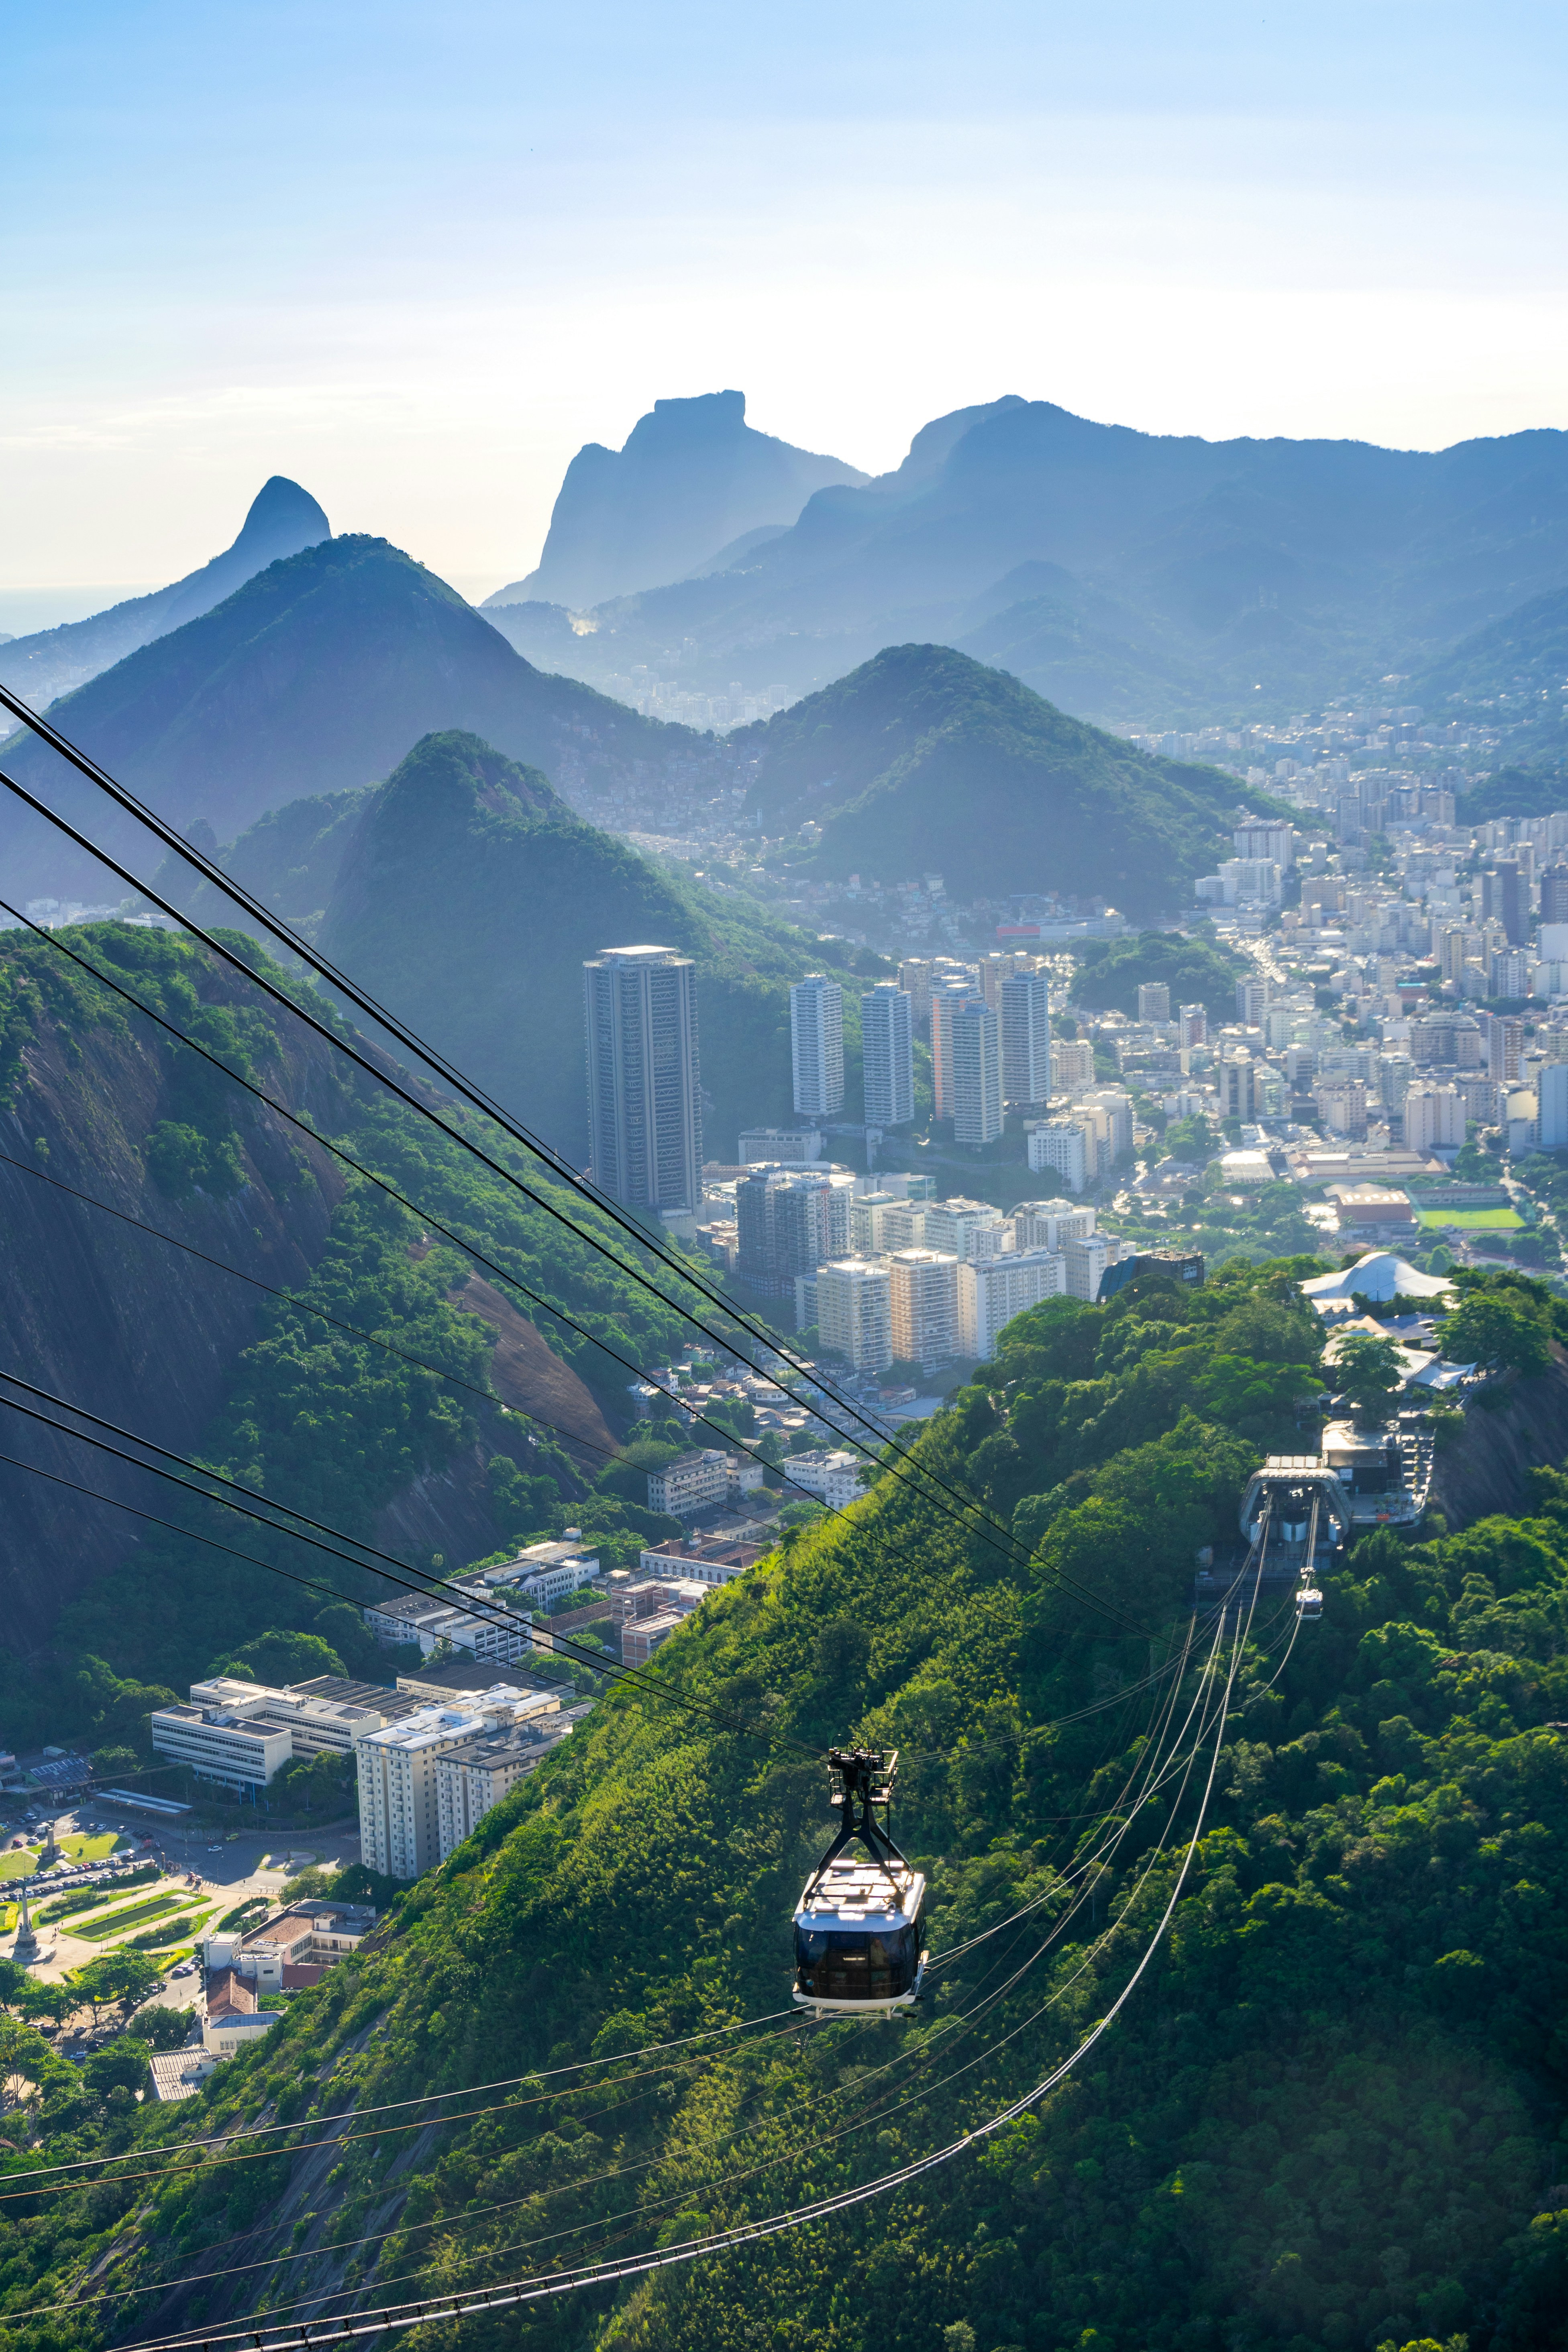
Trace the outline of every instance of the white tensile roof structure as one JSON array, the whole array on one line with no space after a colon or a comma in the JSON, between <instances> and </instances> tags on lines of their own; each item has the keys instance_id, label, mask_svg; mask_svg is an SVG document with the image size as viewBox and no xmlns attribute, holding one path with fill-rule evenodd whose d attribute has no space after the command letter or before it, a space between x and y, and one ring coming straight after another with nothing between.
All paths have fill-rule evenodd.
<instances>
[{"instance_id":1,"label":"white tensile roof structure","mask_svg":"<svg viewBox=\"0 0 1568 2352\"><path fill-rule=\"evenodd\" d=\"M1451 1294L1451 1286L1446 1279L1424 1275L1392 1252L1373 1252L1338 1272L1304 1279L1300 1288L1320 1314L1335 1313L1352 1307L1354 1294L1380 1303L1401 1297L1434 1300Z\"/></svg>"}]
</instances>

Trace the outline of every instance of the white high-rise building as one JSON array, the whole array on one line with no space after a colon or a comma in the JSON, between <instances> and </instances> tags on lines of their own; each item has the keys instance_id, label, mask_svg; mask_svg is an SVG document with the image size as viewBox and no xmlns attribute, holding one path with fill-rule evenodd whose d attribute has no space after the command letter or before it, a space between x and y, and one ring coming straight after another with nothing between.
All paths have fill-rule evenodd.
<instances>
[{"instance_id":1,"label":"white high-rise building","mask_svg":"<svg viewBox=\"0 0 1568 2352\"><path fill-rule=\"evenodd\" d=\"M886 1261L889 1278L890 1334L894 1358L931 1367L947 1360L955 1353L957 1341L957 1257L920 1248L892 1253Z\"/></svg>"},{"instance_id":2,"label":"white high-rise building","mask_svg":"<svg viewBox=\"0 0 1568 2352\"><path fill-rule=\"evenodd\" d=\"M910 1123L914 1116L912 1043L912 1000L908 991L888 981L861 995L865 1119L868 1126L888 1129Z\"/></svg>"},{"instance_id":3,"label":"white high-rise building","mask_svg":"<svg viewBox=\"0 0 1568 2352\"><path fill-rule=\"evenodd\" d=\"M985 1003L972 1002L952 1015L952 1109L955 1144L978 1149L998 1139L1005 1129L999 1024L995 1013Z\"/></svg>"},{"instance_id":4,"label":"white high-rise building","mask_svg":"<svg viewBox=\"0 0 1568 2352\"><path fill-rule=\"evenodd\" d=\"M1539 1109L1539 1143L1543 1151L1568 1148L1568 1061L1548 1061L1542 1066L1537 1081ZM1464 1138L1461 1125L1460 1140Z\"/></svg>"},{"instance_id":5,"label":"white high-rise building","mask_svg":"<svg viewBox=\"0 0 1568 2352\"><path fill-rule=\"evenodd\" d=\"M1059 1252L1068 1239L1083 1237L1095 1232L1097 1212L1093 1206L1076 1204L1062 1198L1018 1204L1011 1213L1018 1251L1043 1250Z\"/></svg>"},{"instance_id":6,"label":"white high-rise building","mask_svg":"<svg viewBox=\"0 0 1568 2352\"><path fill-rule=\"evenodd\" d=\"M1068 1296L1092 1303L1098 1297L1100 1280L1107 1265L1116 1261L1119 1247L1112 1238L1098 1232L1089 1235L1066 1241L1062 1254L1065 1262L1066 1289Z\"/></svg>"},{"instance_id":7,"label":"white high-rise building","mask_svg":"<svg viewBox=\"0 0 1568 2352\"><path fill-rule=\"evenodd\" d=\"M1005 1222L1002 1212L992 1204L958 1196L927 1203L924 1210L923 1247L953 1255L961 1261L984 1254L975 1246L980 1232L1001 1228Z\"/></svg>"},{"instance_id":8,"label":"white high-rise building","mask_svg":"<svg viewBox=\"0 0 1568 2352\"><path fill-rule=\"evenodd\" d=\"M820 1346L847 1360L858 1371L880 1372L892 1360L889 1273L885 1263L851 1259L823 1265L816 1272L816 1318Z\"/></svg>"},{"instance_id":9,"label":"white high-rise building","mask_svg":"<svg viewBox=\"0 0 1568 2352\"><path fill-rule=\"evenodd\" d=\"M954 1118L952 1023L965 1008L980 1000L974 983L966 980L933 981L930 1001L930 1010L934 1117L940 1119Z\"/></svg>"},{"instance_id":10,"label":"white high-rise building","mask_svg":"<svg viewBox=\"0 0 1568 2352\"><path fill-rule=\"evenodd\" d=\"M1027 1156L1030 1171L1037 1173L1048 1171L1056 1175L1069 1192L1080 1192L1097 1167L1096 1145L1092 1134L1086 1134L1083 1125L1061 1118L1035 1126L1027 1134Z\"/></svg>"},{"instance_id":11,"label":"white high-rise building","mask_svg":"<svg viewBox=\"0 0 1568 2352\"><path fill-rule=\"evenodd\" d=\"M1405 1091L1403 1107L1405 1148L1424 1152L1462 1147L1466 1135L1465 1104L1457 1087L1412 1083ZM1546 1124L1546 1091L1542 1086L1542 1119L1543 1145ZM1563 1065L1564 1078L1568 1080L1568 1065Z\"/></svg>"},{"instance_id":12,"label":"white high-rise building","mask_svg":"<svg viewBox=\"0 0 1568 2352\"><path fill-rule=\"evenodd\" d=\"M595 1181L626 1206L639 1209L695 1211L700 1207L702 1148L694 962L674 950L652 944L605 950L584 966L591 1161Z\"/></svg>"},{"instance_id":13,"label":"white high-rise building","mask_svg":"<svg viewBox=\"0 0 1568 2352\"><path fill-rule=\"evenodd\" d=\"M1091 1041L1081 1039L1056 1041L1050 1047L1050 1075L1053 1090L1059 1094L1076 1095L1091 1087L1095 1085L1094 1050Z\"/></svg>"},{"instance_id":14,"label":"white high-rise building","mask_svg":"<svg viewBox=\"0 0 1568 2352\"><path fill-rule=\"evenodd\" d=\"M401 1880L412 1880L440 1859L438 1759L490 1729L491 1720L476 1709L433 1705L353 1742L358 1787L362 1861L381 1874Z\"/></svg>"},{"instance_id":15,"label":"white high-rise building","mask_svg":"<svg viewBox=\"0 0 1568 2352\"><path fill-rule=\"evenodd\" d=\"M963 1263L958 1269L958 1315L961 1347L965 1354L985 1359L993 1355L997 1335L1014 1317L1066 1289L1066 1265L1061 1253L1047 1249L1016 1251L986 1261Z\"/></svg>"},{"instance_id":16,"label":"white high-rise building","mask_svg":"<svg viewBox=\"0 0 1568 2352\"><path fill-rule=\"evenodd\" d=\"M794 1106L797 1115L831 1119L842 1110L845 1094L842 991L838 983L814 974L793 985L790 992Z\"/></svg>"},{"instance_id":17,"label":"white high-rise building","mask_svg":"<svg viewBox=\"0 0 1568 2352\"><path fill-rule=\"evenodd\" d=\"M1271 860L1282 870L1289 870L1295 863L1296 829L1288 823L1256 821L1238 825L1234 831L1233 841L1237 859L1245 861Z\"/></svg>"},{"instance_id":18,"label":"white high-rise building","mask_svg":"<svg viewBox=\"0 0 1568 2352\"><path fill-rule=\"evenodd\" d=\"M1048 983L1044 972L1016 973L1002 982L1000 992L1003 1094L1005 1103L1016 1108L1043 1107L1049 1101L1051 1075Z\"/></svg>"}]
</instances>

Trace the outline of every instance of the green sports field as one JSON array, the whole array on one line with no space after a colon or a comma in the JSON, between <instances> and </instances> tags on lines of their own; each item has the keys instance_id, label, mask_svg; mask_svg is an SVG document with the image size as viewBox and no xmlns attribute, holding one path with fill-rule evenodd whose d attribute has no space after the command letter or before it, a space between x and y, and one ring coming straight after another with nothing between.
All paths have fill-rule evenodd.
<instances>
[{"instance_id":1,"label":"green sports field","mask_svg":"<svg viewBox=\"0 0 1568 2352\"><path fill-rule=\"evenodd\" d=\"M1475 1230L1523 1230L1523 1219L1511 1207L1477 1210L1419 1210L1420 1222L1424 1227Z\"/></svg>"}]
</instances>

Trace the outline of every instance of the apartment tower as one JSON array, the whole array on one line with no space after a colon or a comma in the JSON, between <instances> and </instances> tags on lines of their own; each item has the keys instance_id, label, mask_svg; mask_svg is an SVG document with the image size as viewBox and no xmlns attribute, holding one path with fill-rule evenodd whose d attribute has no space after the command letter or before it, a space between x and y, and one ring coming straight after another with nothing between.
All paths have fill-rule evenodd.
<instances>
[{"instance_id":1,"label":"apartment tower","mask_svg":"<svg viewBox=\"0 0 1568 2352\"><path fill-rule=\"evenodd\" d=\"M812 975L793 985L790 991L794 1107L797 1115L826 1119L837 1117L844 1104L843 999L841 986L820 975Z\"/></svg>"},{"instance_id":2,"label":"apartment tower","mask_svg":"<svg viewBox=\"0 0 1568 2352\"><path fill-rule=\"evenodd\" d=\"M1000 1138L1004 1129L1004 1106L999 1025L996 1014L985 1003L972 1001L952 1013L949 1031L952 1055L950 1097L955 1144L978 1149Z\"/></svg>"},{"instance_id":3,"label":"apartment tower","mask_svg":"<svg viewBox=\"0 0 1568 2352\"><path fill-rule=\"evenodd\" d=\"M906 989L888 981L861 995L865 1121L868 1126L889 1129L910 1123L914 1118L912 1045L913 1013L911 996Z\"/></svg>"},{"instance_id":4,"label":"apartment tower","mask_svg":"<svg viewBox=\"0 0 1568 2352\"><path fill-rule=\"evenodd\" d=\"M606 949L584 966L591 1165L595 1182L628 1208L655 1211L695 1210L700 1205L702 1146L694 962L674 950L654 944Z\"/></svg>"},{"instance_id":5,"label":"apartment tower","mask_svg":"<svg viewBox=\"0 0 1568 2352\"><path fill-rule=\"evenodd\" d=\"M1050 1033L1047 978L1043 972L1018 972L1003 982L999 993L1002 1063L1002 1087L1005 1102L1016 1109L1042 1109L1050 1098Z\"/></svg>"}]
</instances>

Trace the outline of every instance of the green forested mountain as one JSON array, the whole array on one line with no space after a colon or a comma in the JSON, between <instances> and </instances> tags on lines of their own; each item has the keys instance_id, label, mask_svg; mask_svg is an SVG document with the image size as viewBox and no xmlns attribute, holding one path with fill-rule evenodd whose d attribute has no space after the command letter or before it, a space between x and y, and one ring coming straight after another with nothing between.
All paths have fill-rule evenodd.
<instances>
[{"instance_id":1,"label":"green forested mountain","mask_svg":"<svg viewBox=\"0 0 1568 2352\"><path fill-rule=\"evenodd\" d=\"M91 2273L75 2343L339 2314L688 2241L881 2177L992 2118L1071 2056L1131 1980L1173 1898L1172 1924L1107 2035L1029 2113L905 2188L826 2221L632 2283L465 2320L464 2344L736 2352L789 2343L847 2352L1327 2352L1466 2342L1476 2352L1548 2352L1568 2341L1562 1901L1568 1887L1568 1479L1538 1470L1517 1518L1366 1536L1326 1579L1320 1622L1269 1609L1247 1632L1202 1841L1174 1900L1208 1763L1202 1714L1216 1628L1189 1615L1195 1549L1235 1557L1237 1494L1260 1450L1291 1446L1319 1384L1317 1329L1295 1289L1300 1261L1230 1269L1195 1295L1147 1278L1104 1309L1056 1301L1010 1325L999 1356L918 1440L917 1458L1018 1536L1012 1551L887 1469L848 1517L813 1527L713 1600L658 1653L652 1680L731 1724L618 1693L444 1865L405 1893L370 1942L187 2106L123 2119L94 2086L22 2038L13 2057L41 2082L48 2155L202 2138L249 2118L293 2126L272 2157L15 2204L8 2305L35 2310ZM933 1994L907 2019L796 2028L788 2015L789 1911L829 1828L821 1748L847 1734L901 1749L898 1833L932 1881ZM427 2119L385 2103L492 2085ZM1510 1449L1508 1396L1467 1440ZM6 2341L52 2347L55 2322L16 2320ZM1561 1318L1543 1293L1513 1285L1522 1313ZM330 2116L373 2108L336 2148ZM750 2036L689 2041L745 2019Z\"/></svg>"},{"instance_id":2,"label":"green forested mountain","mask_svg":"<svg viewBox=\"0 0 1568 2352\"><path fill-rule=\"evenodd\" d=\"M1014 889L1103 895L1121 908L1145 914L1185 900L1192 880L1225 854L1241 785L1213 767L1154 759L1053 707L1015 678L942 646L889 646L849 676L734 738L742 756L755 762L752 798L768 827L792 830L809 817L826 828L814 850L788 853L791 867L817 876L861 872L889 881L935 869L958 898Z\"/></svg>"},{"instance_id":3,"label":"green forested mountain","mask_svg":"<svg viewBox=\"0 0 1568 2352\"><path fill-rule=\"evenodd\" d=\"M574 1515L613 1534L633 1524L623 1512L582 1507L626 1416L626 1370L546 1312L471 1285L472 1264L321 1147L151 1025L47 942L11 933L0 940L1 1070L10 1140L0 1161L6 1369L137 1433L206 1461L426 1569L437 1555L453 1568ZM20 1468L0 1467L6 1528L0 1739L93 1737L117 1706L115 1679L179 1686L270 1626L307 1631L341 1593L357 1602L378 1586L342 1562L175 1496L156 1481L7 1414L1 1451L328 1584L326 1599L44 1483ZM563 1226L312 1039L186 938L102 924L57 936L364 1164L638 1363L667 1360L687 1328L580 1236L619 1238L597 1214L541 1179L537 1189L569 1207L576 1231ZM287 1295L273 1299L155 1237L164 1234ZM50 1178L137 1221L144 1233L62 1192ZM401 1356L322 1321L314 1308L402 1349Z\"/></svg>"},{"instance_id":4,"label":"green forested mountain","mask_svg":"<svg viewBox=\"0 0 1568 2352\"><path fill-rule=\"evenodd\" d=\"M1485 723L1504 730L1504 752L1509 764L1540 772L1542 791L1555 787L1559 799L1542 798L1541 814L1561 803L1562 772L1568 759L1568 729L1564 723L1563 692L1568 681L1568 588L1536 596L1466 638L1403 689L1420 700L1433 719L1485 714ZM1507 809L1500 805L1509 788L1496 776L1479 790L1489 814L1537 813L1519 796L1522 778L1516 779ZM1480 814L1477 793L1466 796L1464 814Z\"/></svg>"},{"instance_id":5,"label":"green forested mountain","mask_svg":"<svg viewBox=\"0 0 1568 2352\"><path fill-rule=\"evenodd\" d=\"M787 982L823 966L816 940L770 916L757 902L706 888L643 857L626 843L579 822L555 802L543 778L500 757L472 737L447 733L424 739L373 799L344 852L321 928L321 944L331 957L552 1143L581 1159L587 1151L582 962L605 946L647 940L678 948L699 960L700 1050L710 1158L730 1159L742 1126L790 1115Z\"/></svg>"},{"instance_id":6,"label":"green forested mountain","mask_svg":"<svg viewBox=\"0 0 1568 2352\"><path fill-rule=\"evenodd\" d=\"M69 697L51 714L64 732L181 832L200 821L226 841L268 812L303 795L355 788L385 774L429 729L474 728L506 752L562 778L709 756L693 732L645 719L576 681L537 671L450 587L383 540L351 534L313 546L258 573L212 611L134 652ZM9 755L16 773L97 839L118 847L140 873L151 870L146 839L35 740ZM103 874L8 803L0 812L0 840L13 884L100 898Z\"/></svg>"}]
</instances>

